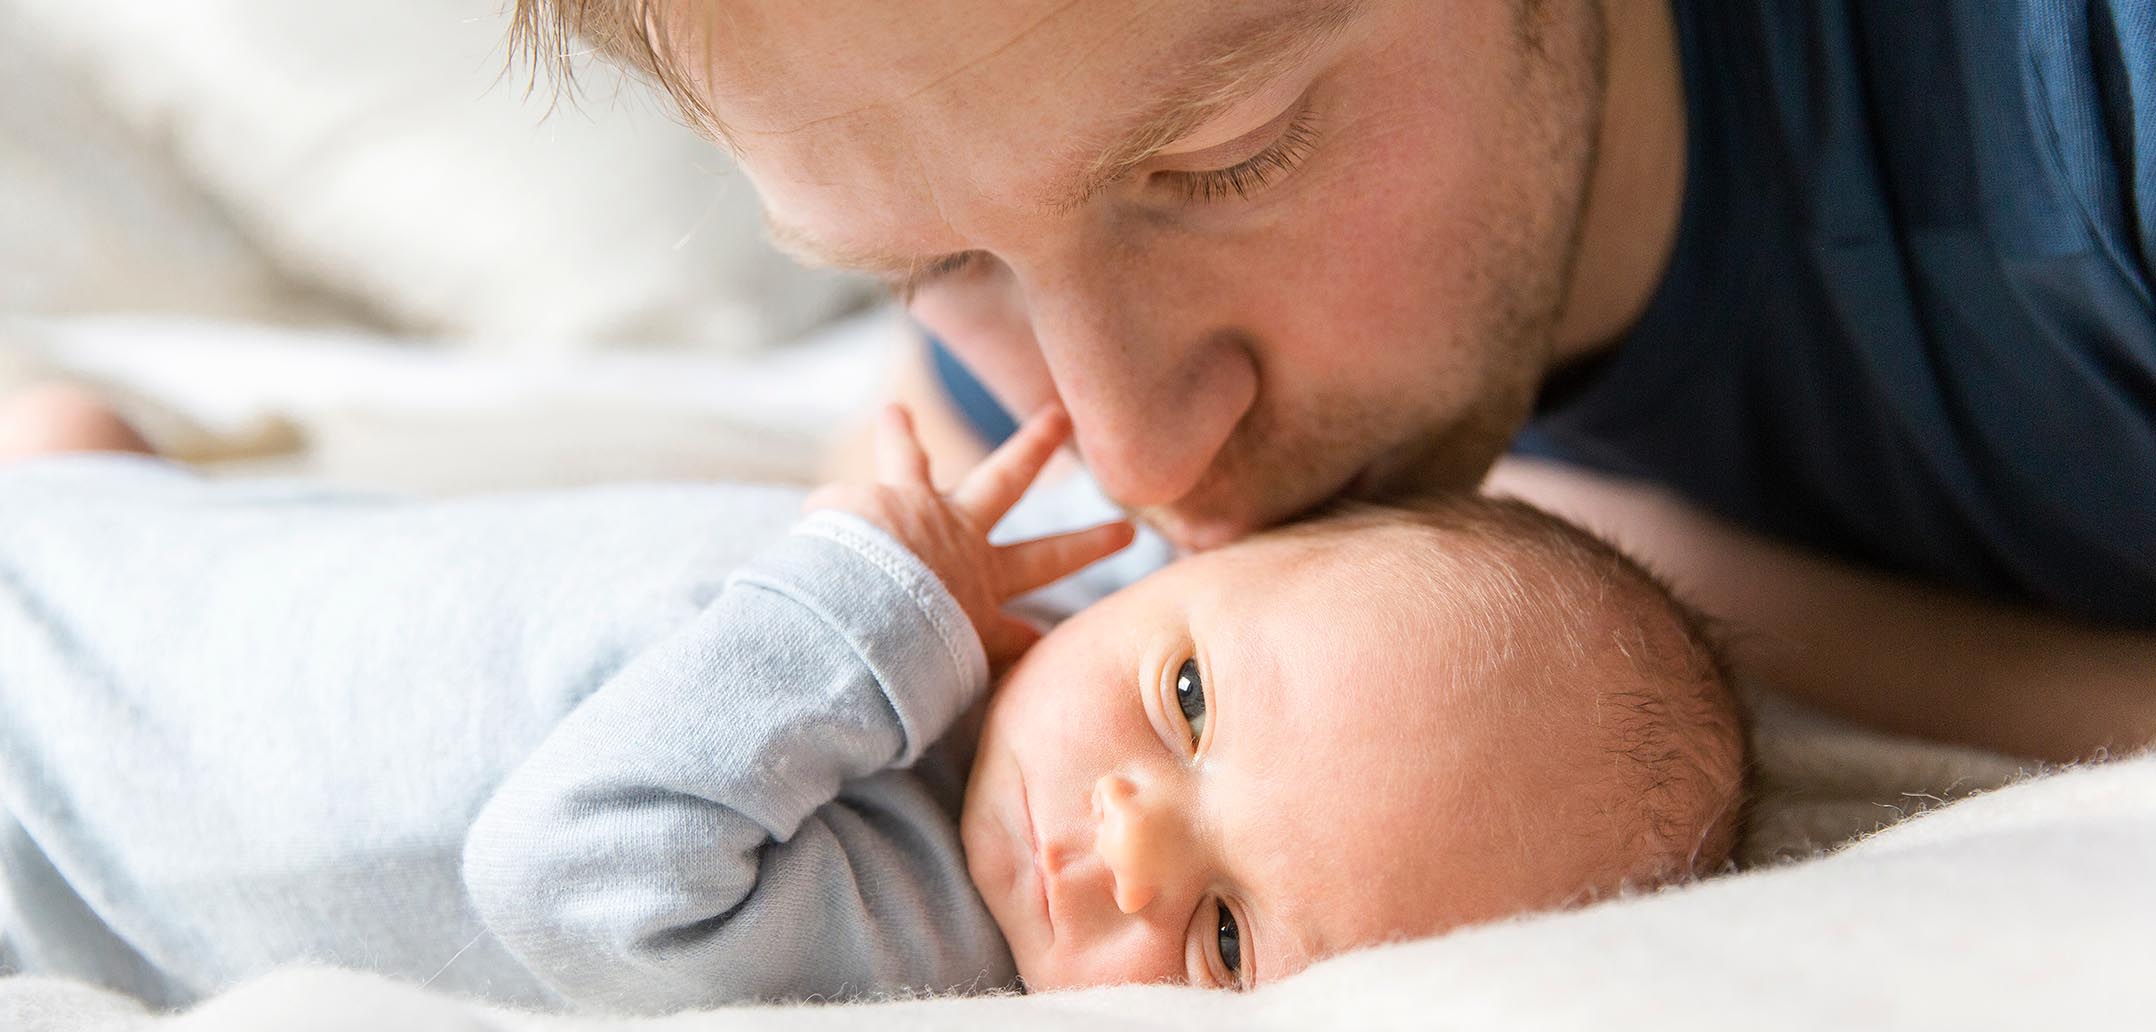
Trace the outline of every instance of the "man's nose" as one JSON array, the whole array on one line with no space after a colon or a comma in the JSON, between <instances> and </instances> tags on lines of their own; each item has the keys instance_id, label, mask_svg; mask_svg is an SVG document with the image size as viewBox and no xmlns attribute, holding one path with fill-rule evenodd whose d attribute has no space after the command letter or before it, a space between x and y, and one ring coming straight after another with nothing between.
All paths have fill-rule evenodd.
<instances>
[{"instance_id":1,"label":"man's nose","mask_svg":"<svg viewBox=\"0 0 2156 1032\"><path fill-rule=\"evenodd\" d=\"M1158 792L1148 793L1126 776L1109 773L1096 782L1091 803L1096 819L1096 850L1111 875L1113 901L1123 914L1139 914L1167 889L1179 864L1187 863L1187 847L1174 814L1159 804Z\"/></svg>"},{"instance_id":2,"label":"man's nose","mask_svg":"<svg viewBox=\"0 0 2156 1032\"><path fill-rule=\"evenodd\" d=\"M1054 294L1030 304L1035 339L1059 397L1072 416L1076 445L1105 493L1128 506L1166 505L1182 498L1196 486L1256 400L1259 382L1248 337L1191 321L1157 291L1145 299L1094 273L1042 286Z\"/></svg>"}]
</instances>

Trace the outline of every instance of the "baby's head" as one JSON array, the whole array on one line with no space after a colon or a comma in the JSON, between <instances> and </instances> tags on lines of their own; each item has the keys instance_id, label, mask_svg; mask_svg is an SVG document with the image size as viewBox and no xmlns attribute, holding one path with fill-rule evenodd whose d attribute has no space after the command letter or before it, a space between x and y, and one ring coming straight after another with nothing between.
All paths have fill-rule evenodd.
<instances>
[{"instance_id":1,"label":"baby's head","mask_svg":"<svg viewBox=\"0 0 2156 1032\"><path fill-rule=\"evenodd\" d=\"M1736 706L1716 657L1682 607L1636 565L1574 527L1519 504L1465 496L1405 509L1359 507L1183 560L1067 620L1016 664L989 702L961 827L971 872L1031 988L1158 980L1229 986L1277 979L1334 952L1686 878L1722 864L1735 836L1744 748Z\"/></svg>"}]
</instances>

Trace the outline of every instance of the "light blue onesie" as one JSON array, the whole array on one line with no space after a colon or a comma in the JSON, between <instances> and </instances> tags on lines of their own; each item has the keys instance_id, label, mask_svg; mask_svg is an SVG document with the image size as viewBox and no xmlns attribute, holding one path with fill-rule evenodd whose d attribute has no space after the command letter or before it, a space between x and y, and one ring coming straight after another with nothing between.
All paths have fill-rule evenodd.
<instances>
[{"instance_id":1,"label":"light blue onesie","mask_svg":"<svg viewBox=\"0 0 2156 1032\"><path fill-rule=\"evenodd\" d=\"M1015 980L1009 953L966 874L955 827L972 734L944 735L986 688L980 641L953 599L918 560L869 523L831 512L800 519L796 491L736 486L646 485L429 502L361 495L293 482L217 483L147 458L44 459L0 469L0 966L90 979L165 1005L185 1004L274 965L304 959L360 967L487 998L535 1006L657 1011L746 999L846 998L892 992L996 989Z\"/></svg>"}]
</instances>

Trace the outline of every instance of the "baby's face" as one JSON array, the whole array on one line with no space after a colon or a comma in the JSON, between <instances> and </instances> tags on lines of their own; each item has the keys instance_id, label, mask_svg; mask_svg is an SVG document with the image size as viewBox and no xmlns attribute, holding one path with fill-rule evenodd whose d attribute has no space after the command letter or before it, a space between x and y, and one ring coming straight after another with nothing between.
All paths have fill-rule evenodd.
<instances>
[{"instance_id":1,"label":"baby's face","mask_svg":"<svg viewBox=\"0 0 2156 1032\"><path fill-rule=\"evenodd\" d=\"M1518 713L1501 685L1465 684L1455 657L1475 648L1472 615L1370 559L1360 543L1261 540L1189 558L1071 618L1024 656L990 699L961 825L970 872L1032 989L1137 981L1244 987L1283 977L1332 952L1558 903L1578 887L1595 842L1553 832L1575 814L1548 799L1565 794L1552 765L1531 758L1573 746L1568 724L1585 724L1590 713Z\"/></svg>"}]
</instances>

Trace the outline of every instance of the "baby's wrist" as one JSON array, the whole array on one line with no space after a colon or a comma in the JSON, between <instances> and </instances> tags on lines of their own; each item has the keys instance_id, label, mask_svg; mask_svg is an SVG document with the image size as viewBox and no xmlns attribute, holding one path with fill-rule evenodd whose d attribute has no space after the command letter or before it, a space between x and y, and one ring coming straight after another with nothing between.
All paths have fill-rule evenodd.
<instances>
[{"instance_id":1,"label":"baby's wrist","mask_svg":"<svg viewBox=\"0 0 2156 1032\"><path fill-rule=\"evenodd\" d=\"M929 566L887 529L849 510L828 509L811 512L796 524L791 534L735 575L733 582L749 582L793 597L849 641L877 679L906 732L908 757L942 734L959 710L985 691L989 675L986 651L969 615Z\"/></svg>"}]
</instances>

